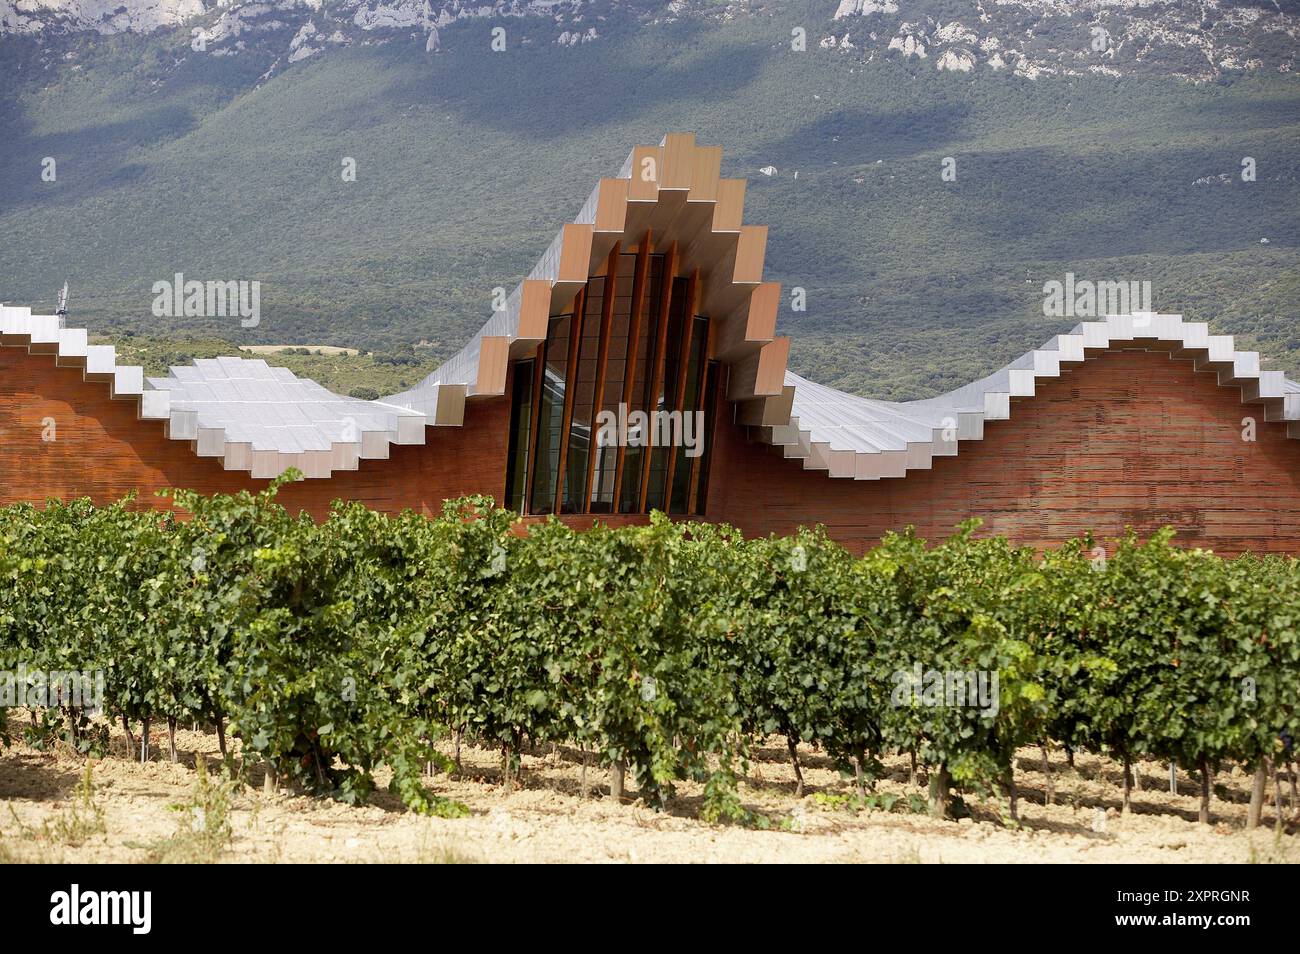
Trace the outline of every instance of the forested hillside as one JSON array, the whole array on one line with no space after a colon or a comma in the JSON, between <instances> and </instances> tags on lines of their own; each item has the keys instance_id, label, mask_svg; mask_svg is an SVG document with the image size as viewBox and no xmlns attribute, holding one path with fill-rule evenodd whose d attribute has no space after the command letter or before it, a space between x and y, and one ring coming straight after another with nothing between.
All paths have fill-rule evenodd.
<instances>
[{"instance_id":1,"label":"forested hillside","mask_svg":"<svg viewBox=\"0 0 1300 954\"><path fill-rule=\"evenodd\" d=\"M136 36L0 37L4 84L0 99L0 300L48 309L60 284L71 283L71 321L117 337L131 332L143 361L186 350L185 341L217 337L228 343L359 346L426 366L455 351L489 314L492 287L517 283L600 176L614 174L631 146L681 129L724 147L724 174L750 178L747 220L771 225L767 276L807 292L807 311L783 311L780 330L793 336L792 368L830 384L882 397L923 397L964 383L1075 324L1042 317L1043 284L1073 271L1079 278L1152 281L1156 308L1204 321L1266 354L1266 365L1300 376L1300 336L1293 310L1300 284L1300 188L1294 159L1300 139L1300 85L1288 75L1260 71L1197 84L1175 76L1042 75L1032 80L1006 72L937 70L932 60L827 49L790 50L792 16L603 25L599 41L559 47L546 21L511 20L511 46L494 54L485 23L461 21L442 28L437 52L417 33L344 47L267 72L271 57L192 54L183 28ZM164 319L151 315L152 285L181 271L187 278L261 281L261 324L247 330L231 319ZM41 179L46 156L57 160L57 180ZM356 160L356 182L340 175L345 157ZM955 159L956 181L941 178L944 157ZM1241 180L1245 157L1255 160L1255 181Z\"/></svg>"}]
</instances>

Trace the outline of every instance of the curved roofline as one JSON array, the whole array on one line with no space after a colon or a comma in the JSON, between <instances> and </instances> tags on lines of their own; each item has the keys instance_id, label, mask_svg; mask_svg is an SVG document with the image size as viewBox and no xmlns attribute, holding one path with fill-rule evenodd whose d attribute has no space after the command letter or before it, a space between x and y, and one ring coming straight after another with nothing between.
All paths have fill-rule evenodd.
<instances>
[{"instance_id":1,"label":"curved roofline","mask_svg":"<svg viewBox=\"0 0 1300 954\"><path fill-rule=\"evenodd\" d=\"M702 270L704 309L726 327L723 356L739 373L731 397L742 400L779 394L789 341L773 336L781 286L761 280L768 228L742 224L746 180L721 178L722 148L696 145L693 133L669 133L656 146L634 146L615 177L600 180L571 222L563 225L535 266L464 348L413 388L382 399L424 413L434 424L461 424L465 400L504 394L508 360L532 354L545 339L550 317L561 315L592 276L599 274L613 248L637 245L650 230L656 249L677 248L683 267Z\"/></svg>"},{"instance_id":2,"label":"curved roofline","mask_svg":"<svg viewBox=\"0 0 1300 954\"><path fill-rule=\"evenodd\" d=\"M1079 364L1117 347L1138 347L1192 360L1195 370L1216 372L1219 386L1241 388L1243 404L1265 405L1265 421L1286 423L1289 437L1300 439L1300 386L1278 371L1261 371L1259 353L1236 351L1233 336L1210 335L1206 323L1184 321L1181 315L1138 312L1079 324L1069 334L1059 335L984 378L935 398L906 402L877 401L832 389L787 372L785 378L789 408L785 421L760 421L766 441L783 449L785 457L803 460L804 469L829 471L830 476L866 480L905 476L909 470L929 468L934 457L956 456L961 441L982 440L985 422L1010 419L1013 398L1034 397L1038 380L1059 377L1063 367ZM773 412L778 419L784 411L780 405Z\"/></svg>"},{"instance_id":3,"label":"curved roofline","mask_svg":"<svg viewBox=\"0 0 1300 954\"><path fill-rule=\"evenodd\" d=\"M409 409L337 395L310 379L299 378L289 369L268 366L264 360L227 357L199 360L188 366L172 367L168 376L146 379L141 366L119 364L113 345L89 345L86 329L65 328L57 315L32 315L29 307L0 306L0 344L27 347L29 353L51 355L56 366L82 368L83 380L108 383L112 399L136 401L138 420L161 422L167 438L190 442L197 456L217 458L225 469L248 471L252 477L273 478L295 467L307 477L328 477L336 470L356 470L361 459L387 459L392 444L423 444L425 417Z\"/></svg>"},{"instance_id":4,"label":"curved roofline","mask_svg":"<svg viewBox=\"0 0 1300 954\"><path fill-rule=\"evenodd\" d=\"M1115 346L1145 347L1193 360L1197 370L1216 371L1220 385L1240 387L1244 404L1264 404L1266 421L1285 422L1289 437L1300 438L1300 386L1277 371L1261 371L1258 352L1236 352L1232 336L1210 335L1206 324L1184 322L1181 316L1139 312L1081 324L984 378L936 398L907 402L877 401L818 385L786 369L790 340L774 334L782 288L763 279L767 227L742 224L746 180L721 178L721 147L696 146L694 134L672 133L655 146L634 146L616 177L600 179L572 222L564 224L532 270L461 350L413 388L371 402L342 396L263 360L232 357L203 359L146 381L141 367L117 364L113 345L88 345L85 329L65 329L57 316L32 315L30 309L0 306L0 341L52 355L57 365L82 367L84 379L109 382L112 398L136 400L139 419L161 421L169 439L190 441L196 453L259 478L276 477L291 467L318 479L359 467L359 460L388 458L392 444L423 444L428 426L462 426L467 401L504 396L510 360L532 355L546 338L550 318L571 309L576 292L613 263L613 252L650 240L655 251L669 253L675 270L699 271L702 309L717 325L717 358L729 366L727 398L737 404L735 418L810 470L825 470L832 477L873 480L930 468L933 458L957 455L961 441L982 439L985 422L1010 418L1013 398L1034 396L1036 382Z\"/></svg>"}]
</instances>

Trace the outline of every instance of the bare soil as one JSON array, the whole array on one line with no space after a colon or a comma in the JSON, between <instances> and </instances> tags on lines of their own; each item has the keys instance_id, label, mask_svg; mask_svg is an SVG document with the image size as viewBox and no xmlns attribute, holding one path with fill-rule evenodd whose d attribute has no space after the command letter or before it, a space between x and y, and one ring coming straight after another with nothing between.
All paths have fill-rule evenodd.
<instances>
[{"instance_id":1,"label":"bare soil","mask_svg":"<svg viewBox=\"0 0 1300 954\"><path fill-rule=\"evenodd\" d=\"M304 348L310 351L332 356L341 355L356 356L360 351L356 348L311 344L279 344L277 345L248 345L240 346L241 351L257 354L273 354L290 349Z\"/></svg>"},{"instance_id":2,"label":"bare soil","mask_svg":"<svg viewBox=\"0 0 1300 954\"><path fill-rule=\"evenodd\" d=\"M657 812L638 800L634 788L622 805L609 798L606 773L582 766L581 752L546 749L524 756L522 783L514 791L503 788L497 752L464 747L461 774L429 778L431 788L468 805L471 815L460 819L426 818L410 813L389 793L380 790L368 806L353 807L325 799L263 790L261 771L229 796L232 839L214 851L182 851L196 790L195 759L202 758L213 776L221 775L214 734L179 730L180 763L168 760L165 727L155 731L155 760L145 764L127 759L125 737L117 726L109 756L92 762L93 795L84 797L84 759L69 752L40 752L18 743L0 753L0 862L142 862L158 860L256 862L877 862L1231 863L1300 861L1300 838L1288 781L1283 781L1283 831L1276 831L1271 792L1259 830L1244 830L1252 779L1238 769L1216 776L1211 825L1198 824L1199 778L1180 772L1178 795L1169 794L1167 765L1140 764L1141 786L1129 815L1121 814L1120 768L1109 760L1080 755L1071 770L1060 752L1052 753L1053 804L1045 804L1041 753L1025 749L1017 762L1020 826L1005 823L1006 799L964 795L973 817L945 822L904 810L908 794L925 795L924 778L912 785L907 756L886 758L887 775L876 789L901 796L893 811L850 807L856 789L821 754L801 746L806 796L798 800L783 738L772 738L759 748L740 787L745 806L774 823L770 830L699 821L702 788L683 782L667 811Z\"/></svg>"}]
</instances>

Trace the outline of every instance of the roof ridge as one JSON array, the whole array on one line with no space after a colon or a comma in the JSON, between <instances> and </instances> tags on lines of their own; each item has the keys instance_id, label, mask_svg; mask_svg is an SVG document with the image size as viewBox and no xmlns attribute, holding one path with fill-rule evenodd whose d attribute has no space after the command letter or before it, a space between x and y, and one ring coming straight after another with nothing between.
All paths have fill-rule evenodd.
<instances>
[{"instance_id":1,"label":"roof ridge","mask_svg":"<svg viewBox=\"0 0 1300 954\"><path fill-rule=\"evenodd\" d=\"M1288 436L1300 439L1300 385L1286 378L1283 372L1261 370L1259 352L1237 351L1232 335L1211 335L1205 322L1186 322L1180 314L1136 312L1078 323L1070 333L1056 336L989 375L937 397L905 402L883 402L819 385L787 370L785 380L792 393L788 423L764 426L767 441L784 449L786 457L803 460L805 469L827 470L833 476L870 480L905 475L910 469L929 469L933 457L956 456L961 440L982 440L985 421L1010 419L1012 397L1034 397L1038 379L1060 377L1062 364L1080 364L1115 343L1151 342L1177 346L1168 350L1171 356L1192 358L1196 370L1216 371L1219 385L1240 387L1243 403L1264 403L1268 421L1286 422ZM929 432L929 437L918 441L906 439L899 418L909 419L914 428Z\"/></svg>"},{"instance_id":2,"label":"roof ridge","mask_svg":"<svg viewBox=\"0 0 1300 954\"><path fill-rule=\"evenodd\" d=\"M328 477L336 470L355 470L362 459L388 458L391 444L424 444L426 418L416 411L387 403L338 395L311 379L293 373L230 377L231 364L278 372L262 359L229 354L170 367L167 376L145 378L142 366L118 364L114 345L89 345L87 329L64 327L58 315L33 315L27 307L0 306L0 342L27 347L30 353L51 355L57 365L82 367L84 380L108 382L112 399L135 399L138 419L161 421L168 439L191 442L199 456L220 458L225 469L248 471L253 477L274 478L292 467L309 477ZM214 385L242 385L238 396L213 394ZM278 408L291 407L301 414L301 420L281 418Z\"/></svg>"}]
</instances>

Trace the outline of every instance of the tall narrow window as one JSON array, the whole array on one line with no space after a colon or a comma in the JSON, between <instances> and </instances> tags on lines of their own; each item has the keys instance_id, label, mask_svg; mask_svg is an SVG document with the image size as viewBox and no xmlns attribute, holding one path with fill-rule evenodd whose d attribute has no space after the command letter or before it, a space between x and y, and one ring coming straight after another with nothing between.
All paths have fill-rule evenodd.
<instances>
[{"instance_id":1,"label":"tall narrow window","mask_svg":"<svg viewBox=\"0 0 1300 954\"><path fill-rule=\"evenodd\" d=\"M511 412L509 458L505 496L507 507L520 512L524 511L532 419L532 405L534 381L534 361L528 360L517 363L513 370L514 377L511 395Z\"/></svg>"},{"instance_id":2,"label":"tall narrow window","mask_svg":"<svg viewBox=\"0 0 1300 954\"><path fill-rule=\"evenodd\" d=\"M568 367L569 339L573 316L565 315L551 320L543 358L543 372L540 393L537 397L538 419L537 443L529 509L531 513L544 514L553 512L559 467Z\"/></svg>"},{"instance_id":3,"label":"tall narrow window","mask_svg":"<svg viewBox=\"0 0 1300 954\"><path fill-rule=\"evenodd\" d=\"M689 494L694 458L703 450L704 430L702 423L706 416L700 402L701 378L707 356L708 321L701 316L692 319L693 330L689 341L689 355L680 406L681 410L680 427L677 444L668 512L672 514L685 514L689 508Z\"/></svg>"},{"instance_id":4,"label":"tall narrow window","mask_svg":"<svg viewBox=\"0 0 1300 954\"><path fill-rule=\"evenodd\" d=\"M694 279L671 275L676 257L641 252L611 252L608 273L591 278L575 297L573 313L550 318L546 339L536 359L520 361L513 368L506 494L507 505L528 514L637 513L663 509L675 515L702 514L706 505L709 451L720 368L709 360L709 319L693 314Z\"/></svg>"},{"instance_id":5,"label":"tall narrow window","mask_svg":"<svg viewBox=\"0 0 1300 954\"><path fill-rule=\"evenodd\" d=\"M583 512L586 499L589 456L594 436L594 405L601 327L601 319L606 282L605 278L593 278L588 284L576 367L570 375L573 389L569 442L564 468L564 483L561 500L561 513Z\"/></svg>"},{"instance_id":6,"label":"tall narrow window","mask_svg":"<svg viewBox=\"0 0 1300 954\"><path fill-rule=\"evenodd\" d=\"M653 386L654 371L657 366L658 327L662 301L664 262L663 256L651 256L649 267L648 286L640 316L631 401L628 410L646 412L653 410L651 390ZM640 509L643 461L647 448L630 444L625 449L619 511L623 513L637 513ZM626 436L630 439L643 440L643 426Z\"/></svg>"},{"instance_id":7,"label":"tall narrow window","mask_svg":"<svg viewBox=\"0 0 1300 954\"><path fill-rule=\"evenodd\" d=\"M717 394L721 369L719 362L709 361L707 367L701 408L704 412L704 424L702 452L694 467L698 473L693 513L703 516L706 512L707 492L712 443L715 430Z\"/></svg>"},{"instance_id":8,"label":"tall narrow window","mask_svg":"<svg viewBox=\"0 0 1300 954\"><path fill-rule=\"evenodd\" d=\"M627 408L621 408L624 398L635 272L637 264L637 254L623 254L619 256L615 285L615 295L608 341L605 345L606 365L600 412L617 422L621 418L626 419ZM607 437L604 443L597 442L589 509L593 513L607 513L613 510L615 487L620 446L617 440L618 434L597 431Z\"/></svg>"},{"instance_id":9,"label":"tall narrow window","mask_svg":"<svg viewBox=\"0 0 1300 954\"><path fill-rule=\"evenodd\" d=\"M688 345L684 338L691 328L685 317L688 309L687 292L688 281L684 278L677 278L673 280L665 345L665 355L650 422L651 458L646 506L647 510L667 510L666 485L669 461L672 450L670 443L672 420L668 415L680 407L679 381L684 348Z\"/></svg>"}]
</instances>

